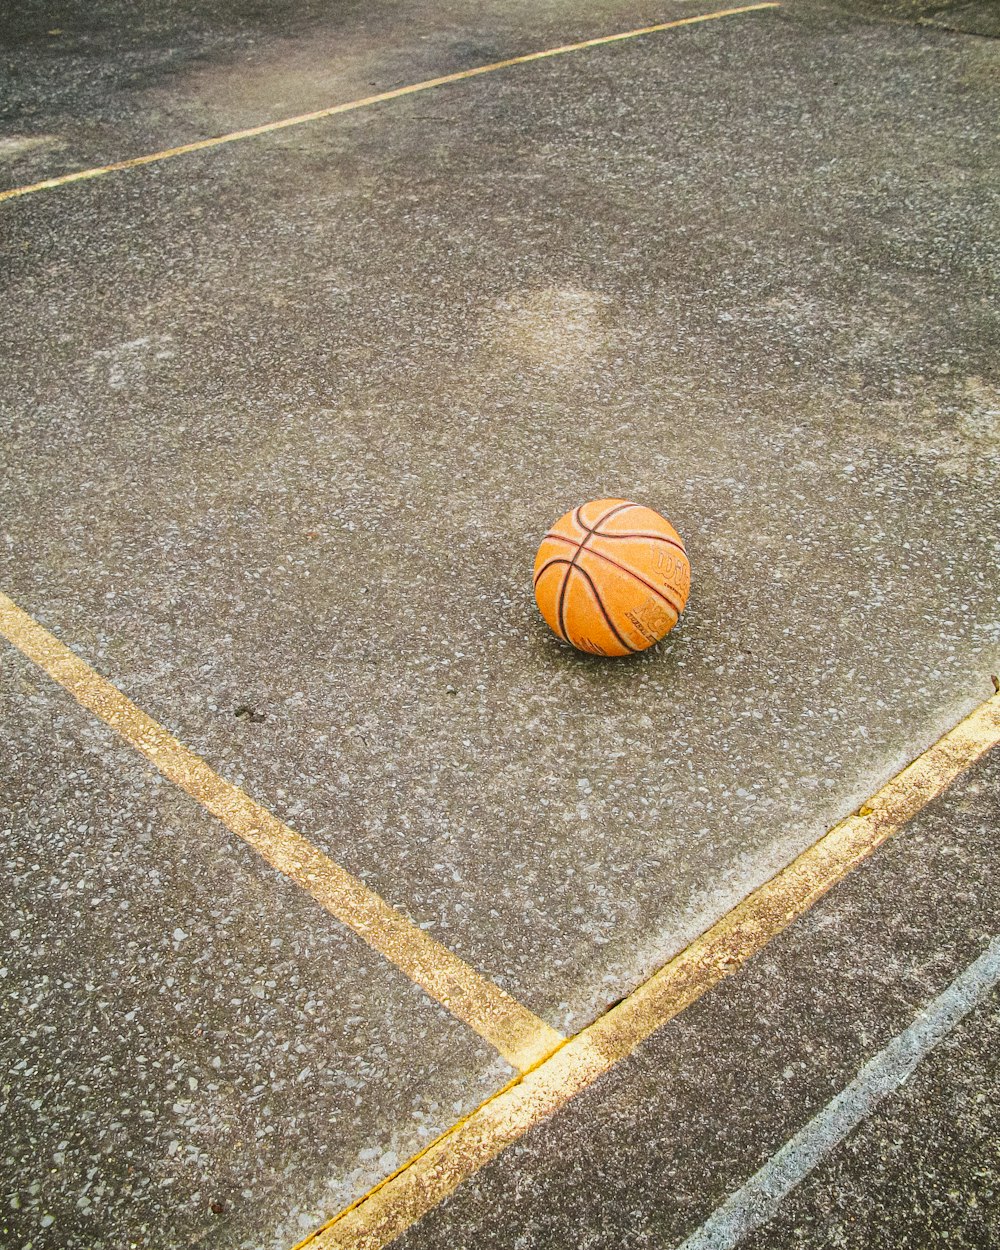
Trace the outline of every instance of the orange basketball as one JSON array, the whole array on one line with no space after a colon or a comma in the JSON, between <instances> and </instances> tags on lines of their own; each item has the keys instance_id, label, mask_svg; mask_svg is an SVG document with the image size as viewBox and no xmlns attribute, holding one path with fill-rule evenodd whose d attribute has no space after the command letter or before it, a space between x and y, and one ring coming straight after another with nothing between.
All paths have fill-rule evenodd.
<instances>
[{"instance_id":1,"label":"orange basketball","mask_svg":"<svg viewBox=\"0 0 1000 1250\"><path fill-rule=\"evenodd\" d=\"M578 649L598 655L621 656L641 651L661 640L677 622L687 600L690 586L690 566L683 542L667 520L647 507L618 498L591 501L562 516L543 538L535 560L534 589L540 612L555 633Z\"/></svg>"}]
</instances>

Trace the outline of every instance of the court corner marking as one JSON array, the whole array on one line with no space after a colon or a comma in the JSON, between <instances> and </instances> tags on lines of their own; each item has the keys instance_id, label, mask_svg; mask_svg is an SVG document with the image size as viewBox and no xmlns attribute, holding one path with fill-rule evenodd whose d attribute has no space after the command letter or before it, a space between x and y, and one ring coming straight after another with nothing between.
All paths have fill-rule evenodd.
<instances>
[{"instance_id":1,"label":"court corner marking","mask_svg":"<svg viewBox=\"0 0 1000 1250\"><path fill-rule=\"evenodd\" d=\"M562 1035L384 900L381 896L236 786L224 779L13 601L0 592L0 635L148 760L162 774L255 851L266 863L308 893L328 912L495 1049L516 1071L528 1071L565 1042Z\"/></svg>"},{"instance_id":2,"label":"court corner marking","mask_svg":"<svg viewBox=\"0 0 1000 1250\"><path fill-rule=\"evenodd\" d=\"M749 895L617 1005L559 1047L552 1055L504 1087L393 1173L300 1242L292 1250L380 1250L401 1235L507 1147L558 1110L631 1053L652 1034L742 966L903 827L992 748L1000 745L1000 690L977 707L798 857Z\"/></svg>"}]
</instances>

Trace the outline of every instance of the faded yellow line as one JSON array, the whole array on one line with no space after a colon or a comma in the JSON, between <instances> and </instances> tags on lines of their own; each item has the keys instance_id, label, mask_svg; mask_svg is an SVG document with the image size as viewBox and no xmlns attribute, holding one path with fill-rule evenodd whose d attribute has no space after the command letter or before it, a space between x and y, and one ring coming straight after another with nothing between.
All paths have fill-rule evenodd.
<instances>
[{"instance_id":1,"label":"faded yellow line","mask_svg":"<svg viewBox=\"0 0 1000 1250\"><path fill-rule=\"evenodd\" d=\"M612 35L604 36L515 57L457 72L307 113L109 164L74 172L23 186L0 191L0 202L34 193L123 171L290 128L515 66L672 29L745 13L780 7L780 2L770 2L737 7L657 24Z\"/></svg>"},{"instance_id":2,"label":"faded yellow line","mask_svg":"<svg viewBox=\"0 0 1000 1250\"><path fill-rule=\"evenodd\" d=\"M359 880L235 786L223 779L12 601L0 593L0 634L148 759L166 777L180 787L257 852L270 865L302 887L327 910L494 1047L520 1072L539 1062L565 1039L557 1032L410 921Z\"/></svg>"},{"instance_id":3,"label":"faded yellow line","mask_svg":"<svg viewBox=\"0 0 1000 1250\"><path fill-rule=\"evenodd\" d=\"M988 750L1000 743L1000 693L981 706L877 792L859 811L839 824L704 933L625 1000L565 1044L547 1060L491 1098L375 1189L299 1244L294 1250L379 1250L400 1235L494 1157L629 1055L639 1044L742 965L897 831Z\"/></svg>"}]
</instances>

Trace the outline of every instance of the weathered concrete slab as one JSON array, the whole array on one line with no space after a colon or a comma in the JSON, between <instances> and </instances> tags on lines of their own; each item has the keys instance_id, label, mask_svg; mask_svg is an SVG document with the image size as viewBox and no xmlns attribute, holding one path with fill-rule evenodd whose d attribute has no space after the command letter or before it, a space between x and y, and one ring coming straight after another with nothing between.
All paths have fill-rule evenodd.
<instances>
[{"instance_id":1,"label":"weathered concrete slab","mask_svg":"<svg viewBox=\"0 0 1000 1250\"><path fill-rule=\"evenodd\" d=\"M471 83L433 98L448 124L424 117L427 100L8 205L9 585L25 607L114 676L138 703L356 871L559 1027L576 1027L851 806L985 692L997 658L996 384L988 237L976 228L995 202L994 140L974 81L992 44L764 14ZM614 666L567 654L543 629L531 601L529 571L538 533L573 501L607 492L639 497L670 515L689 542L696 581L683 627L655 654ZM247 699L269 714L263 726L242 726L231 712Z\"/></svg>"},{"instance_id":2,"label":"weathered concrete slab","mask_svg":"<svg viewBox=\"0 0 1000 1250\"><path fill-rule=\"evenodd\" d=\"M1000 661L997 464L995 44L804 4L515 69L312 127L0 205L4 306L1 353L3 588L193 749L558 1028L576 1029L853 805L987 693ZM116 44L114 7L101 8L81 45L61 54L19 24L23 70L11 93L5 185L123 156L636 23L604 5L490 9L422 9L302 9L301 25L196 5L181 22L150 12L152 36ZM695 580L690 609L667 645L633 662L610 665L565 652L537 620L529 585L534 546L550 520L584 497L632 495L666 512L689 541ZM463 1108L500 1076L484 1053L359 951L387 1039L371 1078L381 1107L355 1122L333 1091L284 1145L317 1166L273 1223L337 1200L317 1197L318 1177L350 1174L362 1140L412 1142L420 1125L406 1053L447 1121L445 1088ZM141 815L153 837L138 872L152 872L170 826L193 843L164 892L184 912L187 880L215 879L219 830L110 747L89 758L101 811L57 815L84 721L30 739L44 769L20 772L18 800L46 823L19 831L39 856L67 819L119 840ZM238 848L227 907L310 908L264 888ZM322 986L354 985L338 956L352 941L330 933L314 974ZM346 1118L353 1135L325 1172L313 1129ZM286 1005L274 1007L320 1051L330 1040ZM271 1193L266 1151L248 1165L246 1189ZM118 941L111 930L87 929L101 969ZM266 714L259 724L233 717L244 702ZM282 981L263 947L253 967Z\"/></svg>"},{"instance_id":3,"label":"weathered concrete slab","mask_svg":"<svg viewBox=\"0 0 1000 1250\"><path fill-rule=\"evenodd\" d=\"M0 1211L2 1245L119 1250L128 1246L207 1244L257 1249L288 1246L415 1151L510 1076L490 1050L293 886L271 871L185 796L170 787L62 693L53 694L26 663L4 654L2 712L7 746L3 782L1 933L5 1010L0 1033L3 1203Z\"/></svg>"},{"instance_id":4,"label":"weathered concrete slab","mask_svg":"<svg viewBox=\"0 0 1000 1250\"><path fill-rule=\"evenodd\" d=\"M1000 813L1000 755L996 752L739 972L651 1038L636 1054L479 1174L396 1243L402 1250L454 1247L655 1248L678 1246L826 1104L983 950L1000 929L1000 899L993 866ZM974 1250L997 1241L998 1077L994 1054L998 1009L994 994L926 1057L913 1075L862 1124L787 1198L772 1221L740 1243L751 1250L828 1246L873 1247L953 1245Z\"/></svg>"}]
</instances>

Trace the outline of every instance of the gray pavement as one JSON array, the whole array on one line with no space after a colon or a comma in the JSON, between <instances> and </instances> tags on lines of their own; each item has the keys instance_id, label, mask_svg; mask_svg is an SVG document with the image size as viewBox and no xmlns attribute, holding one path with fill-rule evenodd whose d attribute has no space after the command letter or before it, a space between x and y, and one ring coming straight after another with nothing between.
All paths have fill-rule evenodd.
<instances>
[{"instance_id":1,"label":"gray pavement","mask_svg":"<svg viewBox=\"0 0 1000 1250\"><path fill-rule=\"evenodd\" d=\"M396 1243L400 1250L548 1249L555 1250L667 1250L677 1246L855 1077L856 1073L1000 934L1000 897L995 870L997 830L1000 826L1000 751L995 752L735 975L651 1037L636 1053L472 1179ZM996 1061L1000 998L995 991L782 1203L771 1221L740 1243L747 1250L849 1247L853 1250L948 1247L982 1250L1000 1243L1000 1073Z\"/></svg>"},{"instance_id":2,"label":"gray pavement","mask_svg":"<svg viewBox=\"0 0 1000 1250\"><path fill-rule=\"evenodd\" d=\"M200 755L550 1023L568 1032L584 1025L986 696L1000 660L996 284L996 44L910 21L900 8L800 3L514 69L307 127L1 205L2 588ZM176 965L148 989L193 1018L219 978L219 1027L249 1040L259 984L324 1092L308 1110L280 1091L268 1102L297 1175L279 1198L279 1162L255 1144L240 1163L226 1135L193 1137L212 1185L186 1172L182 1200L152 1202L151 1186L178 1173L164 1098L184 1048L160 1025L152 1127L130 1129L142 1200L112 1177L95 1223L38 1224L78 1201L106 1107L98 1080L75 1073L71 1101L17 1104L20 1169L69 1117L94 1127L12 1218L33 1246L119 1245L123 1219L172 1219L166 1240L277 1247L318 1211L332 1212L510 1072L273 875L5 649L4 712L30 721L8 735L12 849L39 868L6 926L21 930L21 907L45 919L45 957L10 939L10 983L61 977L84 1020L97 1009L99 977L75 981L77 959L100 959L120 1001L144 1002L139 971L117 972L116 872L144 882L162 858L163 902L124 942L159 944ZM5 18L3 186L125 157L544 47L695 12L691 5L455 5L147 8L68 7L50 36L48 11L27 5ZM616 666L567 652L536 617L529 584L534 547L549 521L585 497L631 495L667 513L688 542L695 577L689 610L664 647ZM61 831L79 827L99 903L83 922L50 903L77 882ZM354 1122L342 1078L359 1028L377 1049ZM23 1056L43 1074L79 1043L64 1015ZM284 945L238 960L219 924L228 914ZM202 1204L221 1187L233 1213L209 1221ZM240 1062L274 1063L266 1029ZM321 1025L301 1016L312 990L327 993ZM191 904L222 875L218 912ZM202 1037L195 1064L225 1058ZM257 724L233 716L244 703L265 713ZM138 822L150 843L128 846Z\"/></svg>"},{"instance_id":3,"label":"gray pavement","mask_svg":"<svg viewBox=\"0 0 1000 1250\"><path fill-rule=\"evenodd\" d=\"M11 811L2 846L4 1015L0 1029L3 1203L0 1246L80 1246L95 1250L162 1245L290 1245L473 1107L510 1074L490 1048L223 830L198 805L162 780L72 701L54 699L26 662L4 658L3 723L13 744L3 776Z\"/></svg>"}]
</instances>

